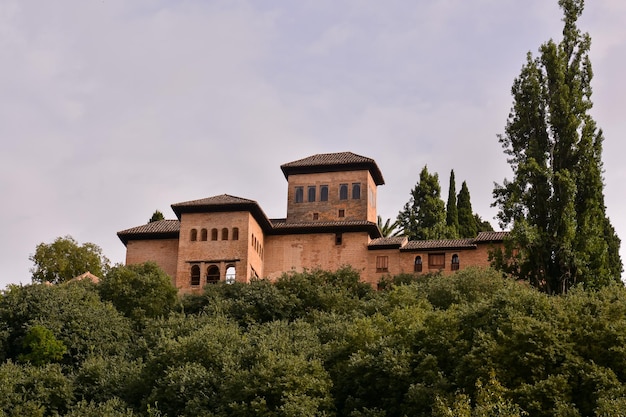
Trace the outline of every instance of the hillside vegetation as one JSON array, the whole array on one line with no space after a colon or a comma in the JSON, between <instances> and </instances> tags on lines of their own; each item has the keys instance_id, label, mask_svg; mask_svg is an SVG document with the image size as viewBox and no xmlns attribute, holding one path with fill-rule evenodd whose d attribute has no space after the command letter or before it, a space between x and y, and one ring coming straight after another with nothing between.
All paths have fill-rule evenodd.
<instances>
[{"instance_id":1,"label":"hillside vegetation","mask_svg":"<svg viewBox=\"0 0 626 417\"><path fill-rule=\"evenodd\" d=\"M347 268L335 272L315 271L285 274L278 282L256 281L249 284L211 285L202 294L176 299L165 275L154 264L113 268L98 286L84 281L53 285L12 286L0 297L0 415L13 416L492 416L617 416L626 408L626 288L617 284L594 291L575 288L562 296L550 296L489 270L464 270L452 275L387 277L379 292L360 282L358 272ZM135 299L123 295L144 293Z\"/></svg>"}]
</instances>

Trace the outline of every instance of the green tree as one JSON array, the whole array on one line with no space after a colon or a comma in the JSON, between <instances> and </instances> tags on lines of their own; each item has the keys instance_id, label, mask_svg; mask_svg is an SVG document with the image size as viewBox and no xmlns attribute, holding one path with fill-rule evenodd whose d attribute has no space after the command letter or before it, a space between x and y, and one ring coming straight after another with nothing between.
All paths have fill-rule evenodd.
<instances>
[{"instance_id":1,"label":"green tree","mask_svg":"<svg viewBox=\"0 0 626 417\"><path fill-rule=\"evenodd\" d=\"M456 188L455 181L455 177L454 170L451 170L450 176L449 187L448 199L446 207L446 222L447 226L453 230L455 235L458 234L459 226L459 220L457 206Z\"/></svg>"},{"instance_id":2,"label":"green tree","mask_svg":"<svg viewBox=\"0 0 626 417\"><path fill-rule=\"evenodd\" d=\"M102 277L109 270L109 260L104 256L100 247L92 243L85 243L80 245L70 236L58 237L54 242L49 244L43 243L37 245L35 253L28 258L35 264L31 269L32 277L32 281L41 283L48 282L55 284L64 282L86 272L90 272L98 277Z\"/></svg>"},{"instance_id":3,"label":"green tree","mask_svg":"<svg viewBox=\"0 0 626 417\"><path fill-rule=\"evenodd\" d=\"M37 366L52 362L57 362L61 360L67 349L63 342L56 339L52 331L41 325L34 325L27 333L23 341L22 346L28 352L18 355L19 361L29 362Z\"/></svg>"},{"instance_id":4,"label":"green tree","mask_svg":"<svg viewBox=\"0 0 626 417\"><path fill-rule=\"evenodd\" d=\"M395 237L401 235L401 230L398 230L398 221L391 223L391 219L387 219L384 223L382 218L379 214L377 218L377 223L383 237Z\"/></svg>"},{"instance_id":5,"label":"green tree","mask_svg":"<svg viewBox=\"0 0 626 417\"><path fill-rule=\"evenodd\" d=\"M98 286L98 290L102 298L111 302L124 315L135 320L141 320L145 318L152 318L163 315L167 315L175 306L177 302L177 289L172 285L171 278L153 262L145 262L147 263L125 266L116 266L101 280Z\"/></svg>"},{"instance_id":6,"label":"green tree","mask_svg":"<svg viewBox=\"0 0 626 417\"><path fill-rule=\"evenodd\" d=\"M498 217L502 228L512 227L509 249L503 253L496 266L521 278L549 293L562 293L578 282L585 282L586 286L597 287L621 279L622 264L619 254L619 240L606 215L604 202L601 158L603 135L590 115L592 70L589 54L591 40L588 34L582 34L576 24L584 8L584 0L560 0L559 4L564 13L563 40L558 44L551 40L541 46L538 59L529 54L520 75L514 82L512 89L514 103L503 135L499 138L513 170L514 178L494 188L495 203L499 208Z\"/></svg>"},{"instance_id":7,"label":"green tree","mask_svg":"<svg viewBox=\"0 0 626 417\"><path fill-rule=\"evenodd\" d=\"M477 224L472 209L470 194L466 182L464 181L458 196L458 200L457 204L458 210L459 236L463 238L472 238L476 236L477 232Z\"/></svg>"},{"instance_id":8,"label":"green tree","mask_svg":"<svg viewBox=\"0 0 626 417\"><path fill-rule=\"evenodd\" d=\"M490 222L486 220L483 220L479 214L475 213L474 214L474 218L476 223L477 229L478 232L489 231L494 231L494 230Z\"/></svg>"},{"instance_id":9,"label":"green tree","mask_svg":"<svg viewBox=\"0 0 626 417\"><path fill-rule=\"evenodd\" d=\"M404 234L410 239L416 240L437 239L441 239L448 238L451 234L450 229L446 225L446 215L444 203L440 196L441 190L439 183L438 174L430 174L425 165L420 174L420 179L411 192L411 197L397 217L397 221Z\"/></svg>"},{"instance_id":10,"label":"green tree","mask_svg":"<svg viewBox=\"0 0 626 417\"><path fill-rule=\"evenodd\" d=\"M160 221L165 219L163 213L158 210L156 210L153 214L151 218L149 219L148 223L151 223L156 221Z\"/></svg>"}]
</instances>

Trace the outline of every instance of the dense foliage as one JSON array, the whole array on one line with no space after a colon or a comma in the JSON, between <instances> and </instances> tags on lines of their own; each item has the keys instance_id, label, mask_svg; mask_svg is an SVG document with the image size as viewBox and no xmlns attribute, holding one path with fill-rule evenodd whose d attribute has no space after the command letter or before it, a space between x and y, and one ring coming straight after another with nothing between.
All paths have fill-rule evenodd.
<instances>
[{"instance_id":1,"label":"dense foliage","mask_svg":"<svg viewBox=\"0 0 626 417\"><path fill-rule=\"evenodd\" d=\"M552 297L522 283L507 280L494 270L466 269L451 275L400 275L383 279L380 292L361 282L358 272L346 267L336 272L314 271L286 274L273 284L262 279L248 284L210 285L201 293L182 297L177 304L148 315L143 297L115 304L103 297L105 290L88 282L71 282L54 286L38 284L9 287L0 298L0 416L365 416L616 416L626 407L626 288L616 284L594 291L575 288L563 297ZM154 264L137 267L127 289L152 288ZM114 282L122 271L116 270L102 280Z\"/></svg>"},{"instance_id":2,"label":"dense foliage","mask_svg":"<svg viewBox=\"0 0 626 417\"><path fill-rule=\"evenodd\" d=\"M592 70L589 55L591 41L589 35L581 33L576 24L583 11L584 0L559 0L564 13L563 39L558 44L551 40L541 46L537 59L529 53L526 62L512 88L514 103L503 135L499 138L514 172L513 179L497 186L494 191L495 203L500 209L498 217L503 228L512 227L511 241L507 249L494 259L498 267L523 279L549 293L564 293L574 284L584 281L587 286L598 287L621 280L622 264L619 254L620 242L606 214L603 191L602 164L603 135L590 115Z\"/></svg>"},{"instance_id":3,"label":"dense foliage","mask_svg":"<svg viewBox=\"0 0 626 417\"><path fill-rule=\"evenodd\" d=\"M395 224L399 232L412 240L471 238L475 237L478 231L493 230L488 221L483 221L477 214L473 214L468 187L465 180L458 195L456 194L455 173L451 170L449 185L448 199L446 204L441 198L441 189L437 173L430 174L426 165L420 173L420 179L411 191L411 197L398 214Z\"/></svg>"},{"instance_id":4,"label":"dense foliage","mask_svg":"<svg viewBox=\"0 0 626 417\"><path fill-rule=\"evenodd\" d=\"M72 236L58 237L53 243L41 243L36 247L36 251L28 258L35 264L31 270L33 282L43 283L47 282L56 284L68 281L86 272L90 272L99 277L103 276L108 270L110 266L109 260L104 256L101 248L93 243L85 243L80 246Z\"/></svg>"}]
</instances>

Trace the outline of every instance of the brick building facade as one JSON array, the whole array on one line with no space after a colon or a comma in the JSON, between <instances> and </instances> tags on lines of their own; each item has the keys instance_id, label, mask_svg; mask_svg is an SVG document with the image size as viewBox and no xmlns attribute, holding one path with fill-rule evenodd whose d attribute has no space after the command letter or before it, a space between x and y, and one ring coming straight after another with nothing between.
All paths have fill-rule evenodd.
<instances>
[{"instance_id":1,"label":"brick building facade","mask_svg":"<svg viewBox=\"0 0 626 417\"><path fill-rule=\"evenodd\" d=\"M348 152L328 154L320 154L282 165L281 169L288 183L286 219L269 219L255 201L225 194L171 205L178 220L162 220L118 232L118 236L126 247L126 264L154 261L171 276L175 286L185 293L217 281L247 282L255 278L275 279L285 272L319 268L333 271L347 264L361 272L361 278L375 286L383 276L404 273L452 272L470 266L489 266L488 252L495 245L501 245L506 232L482 232L470 239L410 241L405 237L383 238L378 227L376 207L377 187L384 184L383 176L374 160Z\"/></svg>"}]
</instances>

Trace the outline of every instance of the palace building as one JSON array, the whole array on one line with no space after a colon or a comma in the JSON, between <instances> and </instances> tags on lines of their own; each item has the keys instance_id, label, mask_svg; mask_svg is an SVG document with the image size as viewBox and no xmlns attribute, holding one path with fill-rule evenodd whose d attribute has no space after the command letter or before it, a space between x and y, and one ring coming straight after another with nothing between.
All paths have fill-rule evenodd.
<instances>
[{"instance_id":1,"label":"palace building","mask_svg":"<svg viewBox=\"0 0 626 417\"><path fill-rule=\"evenodd\" d=\"M172 277L173 284L182 292L191 292L213 282L246 282L258 278L276 279L285 272L317 269L336 270L348 264L360 272L362 280L375 286L383 276L407 273L451 272L471 266L489 266L488 254L491 247L501 245L507 232L481 232L475 238L444 240L410 241L405 237L382 237L377 224L377 187L384 184L382 173L374 160L348 152L315 155L282 165L281 169L288 183L286 218L269 219L256 201L225 194L171 205L177 219L157 221L118 232L118 236L126 248L126 265L154 261Z\"/></svg>"}]
</instances>

